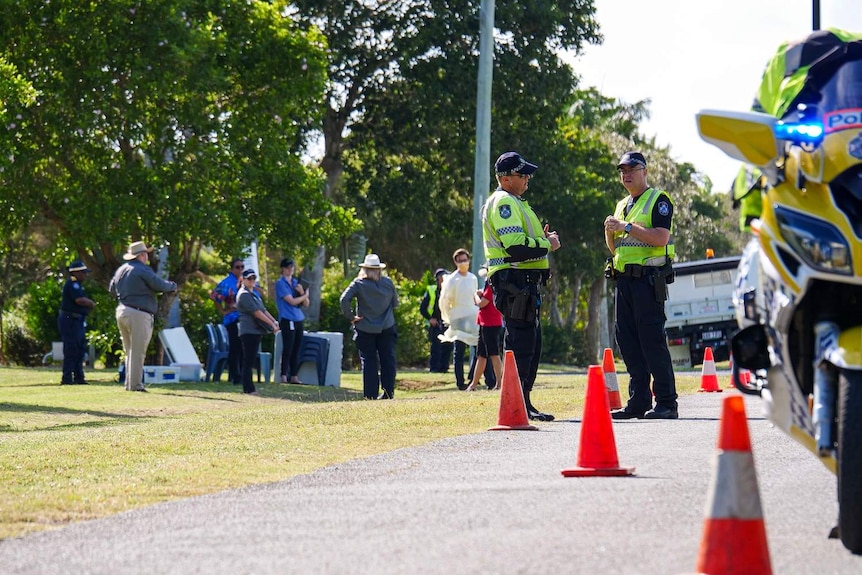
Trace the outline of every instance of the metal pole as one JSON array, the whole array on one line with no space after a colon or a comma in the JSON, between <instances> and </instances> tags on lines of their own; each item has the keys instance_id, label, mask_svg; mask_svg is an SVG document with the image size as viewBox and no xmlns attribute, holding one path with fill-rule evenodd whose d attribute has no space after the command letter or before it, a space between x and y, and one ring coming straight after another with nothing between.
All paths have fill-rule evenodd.
<instances>
[{"instance_id":1,"label":"metal pole","mask_svg":"<svg viewBox=\"0 0 862 575\"><path fill-rule=\"evenodd\" d=\"M812 0L812 30L816 31L820 29L820 0Z\"/></svg>"},{"instance_id":2,"label":"metal pole","mask_svg":"<svg viewBox=\"0 0 862 575\"><path fill-rule=\"evenodd\" d=\"M490 160L491 104L494 44L494 22L495 0L482 0L480 10L480 28L479 57L477 89L476 136L474 178L474 203L472 257L472 272L478 274L479 269L485 260L482 231L481 214L482 208L487 198L490 185Z\"/></svg>"}]
</instances>

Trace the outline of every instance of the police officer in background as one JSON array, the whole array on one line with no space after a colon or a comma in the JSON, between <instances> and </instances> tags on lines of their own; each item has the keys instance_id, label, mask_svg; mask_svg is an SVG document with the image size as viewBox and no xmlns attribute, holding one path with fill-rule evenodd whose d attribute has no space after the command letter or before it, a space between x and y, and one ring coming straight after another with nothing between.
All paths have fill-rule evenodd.
<instances>
[{"instance_id":1,"label":"police officer in background","mask_svg":"<svg viewBox=\"0 0 862 575\"><path fill-rule=\"evenodd\" d=\"M58 318L58 327L63 346L63 355L61 385L83 385L88 383L85 379L83 367L86 344L85 332L86 322L86 317L95 305L94 301L87 297L82 284L90 271L82 261L76 260L67 267L68 274L67 279L63 287L61 303Z\"/></svg>"},{"instance_id":2,"label":"police officer in background","mask_svg":"<svg viewBox=\"0 0 862 575\"><path fill-rule=\"evenodd\" d=\"M430 344L429 373L447 373L453 345L452 343L439 341L438 336L446 331L446 327L442 319L439 303L440 290L443 280L448 272L442 268L438 268L435 272L435 283L428 286L420 304L420 313L428 323L428 333Z\"/></svg>"},{"instance_id":3,"label":"police officer in background","mask_svg":"<svg viewBox=\"0 0 862 575\"><path fill-rule=\"evenodd\" d=\"M549 276L548 253L560 249L560 241L556 232L550 232L547 225L543 228L536 214L522 196L527 190L530 178L539 167L526 161L516 151L502 153L495 163L495 170L498 187L485 204L482 211L483 237L486 258L488 262L488 279L494 290L494 304L503 315L505 328L504 347L513 351L523 391L528 417L533 420L552 421L555 416L538 411L531 402L531 393L535 380L542 349L542 343L539 317L541 304L540 287L546 284Z\"/></svg>"},{"instance_id":4,"label":"police officer in background","mask_svg":"<svg viewBox=\"0 0 862 575\"><path fill-rule=\"evenodd\" d=\"M668 298L666 284L672 280L672 261L674 254L672 235L673 204L667 192L650 187L647 183L647 162L640 152L627 152L621 158L617 167L622 183L629 195L617 203L614 214L606 218L604 224L606 244L613 255L606 274L616 281L615 306L615 336L630 377L628 402L625 408L612 412L612 419L678 419L674 371L666 341L664 301ZM656 404L653 409L650 382L651 375Z\"/></svg>"}]
</instances>

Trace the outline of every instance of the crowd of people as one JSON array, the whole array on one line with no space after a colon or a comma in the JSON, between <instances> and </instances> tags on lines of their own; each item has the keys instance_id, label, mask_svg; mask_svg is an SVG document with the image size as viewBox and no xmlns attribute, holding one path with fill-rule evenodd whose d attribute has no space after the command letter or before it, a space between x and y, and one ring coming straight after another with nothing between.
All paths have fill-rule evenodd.
<instances>
[{"instance_id":1,"label":"crowd of people","mask_svg":"<svg viewBox=\"0 0 862 575\"><path fill-rule=\"evenodd\" d=\"M535 407L533 393L542 351L541 314L543 291L550 274L549 255L561 247L560 235L541 221L524 196L539 167L513 151L502 153L494 164L497 186L481 209L485 265L480 270L484 284L470 271L472 256L464 247L452 253L453 271L437 268L418 309L426 320L430 349L428 368L431 373L447 373L451 362L458 390L475 391L484 373L487 389L501 389L503 350L512 350L529 419L553 422L554 416ZM614 419L678 419L674 374L664 334L666 285L672 275L674 249L672 232L673 204L668 193L647 184L647 160L640 152L625 152L616 166L627 194L604 220L604 240L611 254L606 275L615 282L615 337L630 377L627 405L611 414ZM305 325L304 309L310 305L308 286L297 276L295 260L285 257L280 262L281 276L273 283L277 318L267 310L255 270L247 268L241 258L232 259L228 273L210 293L228 336L228 379L248 394L258 394L251 376L264 334L281 334L280 383L300 385L299 364ZM363 396L370 400L395 398L397 329L394 310L399 304L398 292L378 254L366 254L357 274L340 296L340 311L350 323L362 370ZM117 303L115 314L125 357L125 390L145 392L143 366L159 304L157 294L177 291L177 284L159 276L149 264L151 249L142 240L131 243L108 288ZM83 285L89 270L79 259L68 266L58 321L64 352L61 385L87 384L83 369L86 319L96 303L86 295ZM469 352L470 373L463 373Z\"/></svg>"}]
</instances>

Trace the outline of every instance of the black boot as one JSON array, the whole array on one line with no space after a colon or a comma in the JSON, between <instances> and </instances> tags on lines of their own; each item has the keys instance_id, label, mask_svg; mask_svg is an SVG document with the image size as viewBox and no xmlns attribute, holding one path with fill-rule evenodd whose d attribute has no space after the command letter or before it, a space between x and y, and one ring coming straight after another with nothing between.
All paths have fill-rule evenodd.
<instances>
[{"instance_id":1,"label":"black boot","mask_svg":"<svg viewBox=\"0 0 862 575\"><path fill-rule=\"evenodd\" d=\"M543 421L552 421L556 418L553 415L544 413L540 411L532 405L530 398L530 391L525 390L524 394L528 417L530 420Z\"/></svg>"}]
</instances>

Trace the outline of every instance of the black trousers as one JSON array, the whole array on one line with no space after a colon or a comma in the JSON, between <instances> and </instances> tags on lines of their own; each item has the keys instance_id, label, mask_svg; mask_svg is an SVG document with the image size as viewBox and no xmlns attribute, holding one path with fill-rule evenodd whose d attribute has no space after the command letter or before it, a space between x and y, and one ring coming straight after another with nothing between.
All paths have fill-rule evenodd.
<instances>
[{"instance_id":1,"label":"black trousers","mask_svg":"<svg viewBox=\"0 0 862 575\"><path fill-rule=\"evenodd\" d=\"M428 326L428 332L430 345L429 372L436 373L447 373L453 347L452 343L445 343L440 341L438 336L446 330L438 319L438 326Z\"/></svg>"},{"instance_id":2,"label":"black trousers","mask_svg":"<svg viewBox=\"0 0 862 575\"><path fill-rule=\"evenodd\" d=\"M228 335L229 346L227 362L230 381L235 384L240 384L242 381L243 357L243 346L238 331L239 321L225 325Z\"/></svg>"},{"instance_id":3,"label":"black trousers","mask_svg":"<svg viewBox=\"0 0 862 575\"><path fill-rule=\"evenodd\" d=\"M74 318L69 314L60 312L58 319L58 327L63 344L62 383L80 383L85 381L83 366L86 347L85 327L83 317Z\"/></svg>"},{"instance_id":4,"label":"black trousers","mask_svg":"<svg viewBox=\"0 0 862 575\"><path fill-rule=\"evenodd\" d=\"M356 330L354 334L354 339L359 352L362 367L363 385L363 394L366 399L377 399L381 386L390 399L394 397L396 373L396 352L397 332L394 326L384 330L380 333L372 333Z\"/></svg>"},{"instance_id":5,"label":"black trousers","mask_svg":"<svg viewBox=\"0 0 862 575\"><path fill-rule=\"evenodd\" d=\"M523 321L504 317L505 334L504 339L504 349L513 351L514 357L522 387L525 393L529 393L532 389L536 378L542 351L542 343L541 328L539 320L539 312L537 308L535 320L531 322Z\"/></svg>"},{"instance_id":6,"label":"black trousers","mask_svg":"<svg viewBox=\"0 0 862 575\"><path fill-rule=\"evenodd\" d=\"M652 378L656 404L677 410L677 397L674 374L665 334L665 317L664 302L656 302L655 289L649 277L636 278L624 276L617 281L615 297L615 336L630 378L627 410L640 414L652 408L652 396L650 385Z\"/></svg>"},{"instance_id":7,"label":"black trousers","mask_svg":"<svg viewBox=\"0 0 862 575\"><path fill-rule=\"evenodd\" d=\"M243 359L241 371L241 380L244 393L251 393L257 390L253 382L253 375L261 339L263 337L259 334L243 334L240 338L242 349L242 357Z\"/></svg>"},{"instance_id":8,"label":"black trousers","mask_svg":"<svg viewBox=\"0 0 862 575\"><path fill-rule=\"evenodd\" d=\"M282 339L281 376L285 376L289 379L294 376L298 376L299 366L299 361L304 331L304 321L298 321L289 320L281 318L280 324Z\"/></svg>"}]
</instances>

